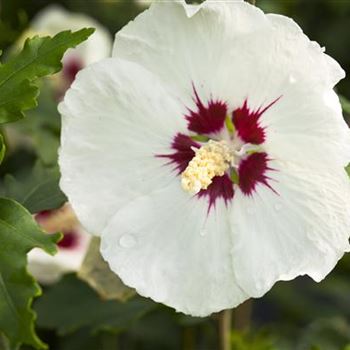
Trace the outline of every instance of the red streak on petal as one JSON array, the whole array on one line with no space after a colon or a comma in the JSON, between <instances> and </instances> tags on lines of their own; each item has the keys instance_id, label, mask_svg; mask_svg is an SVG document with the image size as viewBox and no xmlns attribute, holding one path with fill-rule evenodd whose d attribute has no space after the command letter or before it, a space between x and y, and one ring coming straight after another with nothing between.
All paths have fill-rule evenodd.
<instances>
[{"instance_id":1,"label":"red streak on petal","mask_svg":"<svg viewBox=\"0 0 350 350\"><path fill-rule=\"evenodd\" d=\"M70 232L65 232L63 233L64 235L61 241L59 242L58 243L58 247L62 249L68 249L70 250L76 248L79 244L79 236L76 232L72 231L68 231Z\"/></svg>"},{"instance_id":2,"label":"red streak on petal","mask_svg":"<svg viewBox=\"0 0 350 350\"><path fill-rule=\"evenodd\" d=\"M210 134L218 132L224 127L225 120L227 113L227 105L225 102L217 100L215 101L211 99L209 100L207 105L204 105L200 98L194 86L193 88L195 96L194 101L198 110L189 110L189 114L185 116L185 117L188 122L188 129L199 134Z\"/></svg>"},{"instance_id":3,"label":"red streak on petal","mask_svg":"<svg viewBox=\"0 0 350 350\"><path fill-rule=\"evenodd\" d=\"M175 137L171 145L175 152L168 155L157 155L157 157L170 159L170 163L175 164L175 168L180 175L187 168L188 164L192 159L195 155L195 153L192 148L192 147L196 148L200 148L200 144L192 140L189 136L182 134L178 133Z\"/></svg>"},{"instance_id":4,"label":"red streak on petal","mask_svg":"<svg viewBox=\"0 0 350 350\"><path fill-rule=\"evenodd\" d=\"M219 198L222 198L226 204L233 199L234 195L234 191L233 184L229 176L227 174L220 176L214 177L212 182L206 190L202 190L198 193L198 197L202 198L203 197L208 197L208 215L212 208L215 208L216 202Z\"/></svg>"},{"instance_id":5,"label":"red streak on petal","mask_svg":"<svg viewBox=\"0 0 350 350\"><path fill-rule=\"evenodd\" d=\"M269 178L265 173L269 170L274 170L268 166L269 159L267 153L254 153L241 161L238 171L239 177L239 186L242 192L246 195L250 196L256 191L256 186L260 183L268 187L275 192L275 191L268 182Z\"/></svg>"},{"instance_id":6,"label":"red streak on petal","mask_svg":"<svg viewBox=\"0 0 350 350\"><path fill-rule=\"evenodd\" d=\"M264 108L260 108L255 111L250 110L247 100L245 100L243 106L233 111L232 119L236 129L239 136L243 141L247 143L258 144L262 144L265 140L265 132L264 128L260 124L259 118L278 101L282 97L279 97Z\"/></svg>"}]
</instances>

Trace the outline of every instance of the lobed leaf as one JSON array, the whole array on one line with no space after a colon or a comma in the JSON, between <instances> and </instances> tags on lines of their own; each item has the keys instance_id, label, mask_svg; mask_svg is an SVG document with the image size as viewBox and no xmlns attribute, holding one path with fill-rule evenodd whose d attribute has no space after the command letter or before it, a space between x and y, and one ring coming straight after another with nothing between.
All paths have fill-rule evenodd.
<instances>
[{"instance_id":1,"label":"lobed leaf","mask_svg":"<svg viewBox=\"0 0 350 350\"><path fill-rule=\"evenodd\" d=\"M5 334L12 348L24 343L39 348L45 348L45 346L36 335L34 329L35 314L31 309L32 300L41 293L40 288L31 275L29 275L26 268L27 262L26 254L32 249L36 247L41 248L51 255L56 252L56 242L61 238L59 234L51 235L45 234L36 223L29 212L19 204L12 200L4 198L0 198L0 309L0 329Z\"/></svg>"},{"instance_id":2,"label":"lobed leaf","mask_svg":"<svg viewBox=\"0 0 350 350\"><path fill-rule=\"evenodd\" d=\"M35 83L38 78L58 72L62 67L61 59L68 48L73 48L88 38L95 30L94 29L83 29L73 33L70 31L59 32L55 37L40 37L36 36L31 39L27 39L21 52L7 63L0 66L0 124L15 121L24 117L23 111L33 108L37 105L37 98L39 93L39 89Z\"/></svg>"}]
</instances>

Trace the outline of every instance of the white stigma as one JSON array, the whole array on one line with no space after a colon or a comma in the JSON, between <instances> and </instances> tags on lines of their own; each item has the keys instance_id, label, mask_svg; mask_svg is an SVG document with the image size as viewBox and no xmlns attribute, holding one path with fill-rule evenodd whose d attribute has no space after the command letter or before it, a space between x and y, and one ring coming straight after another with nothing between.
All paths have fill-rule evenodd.
<instances>
[{"instance_id":1,"label":"white stigma","mask_svg":"<svg viewBox=\"0 0 350 350\"><path fill-rule=\"evenodd\" d=\"M212 179L216 176L223 176L233 162L234 161L233 150L225 140L217 141L211 140L200 148L195 150L195 156L189 163L186 169L181 175L182 179L181 180L182 188L186 191L192 194L196 194L203 190L207 189L212 182Z\"/></svg>"}]
</instances>

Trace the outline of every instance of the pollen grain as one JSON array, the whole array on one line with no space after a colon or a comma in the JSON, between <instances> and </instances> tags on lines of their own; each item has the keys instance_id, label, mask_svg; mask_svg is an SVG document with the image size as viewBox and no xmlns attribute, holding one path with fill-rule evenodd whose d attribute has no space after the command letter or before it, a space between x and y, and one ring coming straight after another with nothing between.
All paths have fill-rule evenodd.
<instances>
[{"instance_id":1,"label":"pollen grain","mask_svg":"<svg viewBox=\"0 0 350 350\"><path fill-rule=\"evenodd\" d=\"M210 140L201 147L195 150L195 156L189 163L186 169L181 175L181 183L184 190L192 194L196 194L203 190L207 189L215 176L223 176L233 162L233 152L225 140L219 141Z\"/></svg>"}]
</instances>

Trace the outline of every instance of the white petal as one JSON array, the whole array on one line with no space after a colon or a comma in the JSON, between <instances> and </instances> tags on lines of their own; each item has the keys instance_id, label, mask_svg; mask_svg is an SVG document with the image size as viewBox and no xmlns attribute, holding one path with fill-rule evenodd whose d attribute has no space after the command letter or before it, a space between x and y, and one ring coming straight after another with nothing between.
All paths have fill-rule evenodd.
<instances>
[{"instance_id":1,"label":"white petal","mask_svg":"<svg viewBox=\"0 0 350 350\"><path fill-rule=\"evenodd\" d=\"M312 91L300 87L290 88L274 106L261 117L261 125L265 126L266 136L264 148L271 158L278 160L289 160L304 166L322 169L325 168L335 167L344 168L350 161L350 131L343 118L339 99L333 90L329 89L316 90Z\"/></svg>"},{"instance_id":2,"label":"white petal","mask_svg":"<svg viewBox=\"0 0 350 350\"><path fill-rule=\"evenodd\" d=\"M63 274L70 272L75 272L79 270L85 256L91 236L82 230L80 231L75 231L79 236L79 242L76 247L68 248L59 248L58 253L54 256L49 255L40 249L34 249L28 253L28 270L40 283L47 284L51 284L57 282Z\"/></svg>"},{"instance_id":3,"label":"white petal","mask_svg":"<svg viewBox=\"0 0 350 350\"><path fill-rule=\"evenodd\" d=\"M82 59L85 65L91 64L109 56L111 52L112 42L111 37L107 29L104 27L93 18L81 13L72 13L57 5L51 5L39 12L33 19L31 23L31 30L32 30L43 35L54 35L63 30L71 30L76 31L88 27L92 27L96 29L89 39L74 49L69 50L65 55L65 59L71 55L75 55Z\"/></svg>"},{"instance_id":4,"label":"white petal","mask_svg":"<svg viewBox=\"0 0 350 350\"><path fill-rule=\"evenodd\" d=\"M135 198L166 186L175 177L171 166L164 166L164 161L155 155L172 153L171 142L176 133L186 131L186 124L183 116L185 112L184 107L171 97L163 88L158 79L138 65L117 59L106 59L81 71L59 108L63 118L63 123L59 161L62 173L61 186L67 195L79 219L89 232L97 234L101 232L106 223L119 208Z\"/></svg>"},{"instance_id":5,"label":"white petal","mask_svg":"<svg viewBox=\"0 0 350 350\"><path fill-rule=\"evenodd\" d=\"M206 202L195 197L191 197L179 187L178 181L175 179L168 187L137 199L121 209L113 218L103 232L101 248L103 256L109 263L112 270L120 276L124 283L134 288L142 295L170 306L181 312L197 316L205 316L211 313L236 306L248 297L237 285L233 273L232 260L230 252L232 243L226 207L223 201L218 201L216 209L207 217L208 206Z\"/></svg>"},{"instance_id":6,"label":"white petal","mask_svg":"<svg viewBox=\"0 0 350 350\"><path fill-rule=\"evenodd\" d=\"M310 55L313 52L314 59L322 61L322 68L327 67L328 69L324 70L323 74L320 78L325 81L328 81L329 85L333 87L335 85L342 79L345 77L345 73L339 64L331 57L322 53L324 53L325 49L320 47L318 43L314 41L309 42L308 38L304 35L302 29L292 19L285 16L280 15L276 14L266 14L267 17L272 24L278 34L286 39L287 39L293 34L301 40L308 44L308 50Z\"/></svg>"},{"instance_id":7,"label":"white petal","mask_svg":"<svg viewBox=\"0 0 350 350\"><path fill-rule=\"evenodd\" d=\"M343 119L339 102L331 89L344 76L344 72L336 62L324 53L318 44L309 40L294 21L286 17L278 15L265 15L258 9L246 3L236 2L219 2L211 1L203 4L190 19L181 3L157 3L117 34L114 49L114 55L138 62L161 77L163 81L173 87L175 92L187 106L193 107L193 83L204 101L212 97L227 101L231 109L241 107L246 98L252 111L265 106L280 97L279 101L262 115L261 122L267 133L265 150L275 159L285 159L317 167L325 167L330 161L339 166L346 166L350 160L350 132Z\"/></svg>"},{"instance_id":8,"label":"white petal","mask_svg":"<svg viewBox=\"0 0 350 350\"><path fill-rule=\"evenodd\" d=\"M259 297L268 291L277 280L291 280L299 275L308 275L317 281L323 279L333 268L344 252L349 250L350 204L350 185L349 180L344 170L332 170L321 172L312 172L302 167L285 162L271 162L271 167L278 171L270 171L268 175L273 179L270 183L278 194L267 187L262 185L258 186L257 191L250 197L244 196L240 191L236 192L232 207L231 220L232 229L234 233L232 254L236 277L239 284L250 296Z\"/></svg>"},{"instance_id":9,"label":"white petal","mask_svg":"<svg viewBox=\"0 0 350 350\"><path fill-rule=\"evenodd\" d=\"M312 90L319 86L330 88L345 74L340 67L323 52L318 45L310 41L293 21L281 16L268 16L256 7L240 1L207 1L199 7L194 15L190 16L182 2L156 2L146 11L117 33L113 52L114 56L137 62L161 77L163 81L171 86L184 102L191 107L193 93L191 84L195 85L201 97L205 99L212 97L226 100L231 107L240 107L246 98L257 108L285 94L290 85L291 77L307 89Z\"/></svg>"},{"instance_id":10,"label":"white petal","mask_svg":"<svg viewBox=\"0 0 350 350\"><path fill-rule=\"evenodd\" d=\"M207 97L220 95L223 85L223 79L235 79L235 76L228 76L227 66L233 57L228 57L230 51L235 50L234 41L238 35L258 30L266 20L259 10L241 1L214 1L206 2L199 6L194 11L185 6L183 1L179 2L156 2L152 4L151 8L143 13L116 34L113 55L118 57L137 62L161 77L168 84L175 89L176 93L188 104L192 104L192 82L201 94L205 93ZM215 90L216 85L220 86L220 91Z\"/></svg>"},{"instance_id":11,"label":"white petal","mask_svg":"<svg viewBox=\"0 0 350 350\"><path fill-rule=\"evenodd\" d=\"M274 159L290 160L299 164L316 167L330 167L331 163L341 167L346 166L350 161L350 131L343 118L339 99L332 89L335 84L344 77L344 72L336 61L326 55L317 43L311 42L303 35L301 30L293 20L283 16L269 14L267 16L273 25L281 42L287 42L292 39L295 44L295 48L289 52L289 58L282 56L278 59L289 60L286 70L287 77L284 77L284 84L276 77L270 80L270 85L278 82L277 86L268 88L271 97L265 97L266 103L280 96L280 100L270 109L264 113L261 119L261 125L265 127L266 135L265 151ZM279 94L276 88L281 89Z\"/></svg>"}]
</instances>

